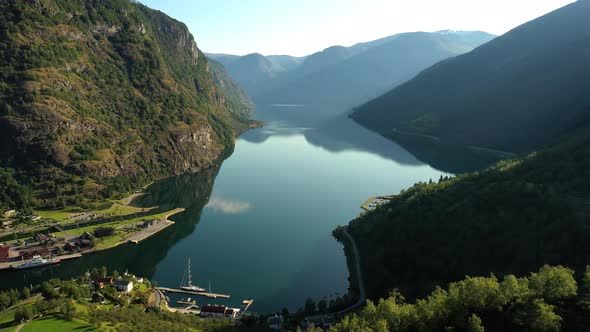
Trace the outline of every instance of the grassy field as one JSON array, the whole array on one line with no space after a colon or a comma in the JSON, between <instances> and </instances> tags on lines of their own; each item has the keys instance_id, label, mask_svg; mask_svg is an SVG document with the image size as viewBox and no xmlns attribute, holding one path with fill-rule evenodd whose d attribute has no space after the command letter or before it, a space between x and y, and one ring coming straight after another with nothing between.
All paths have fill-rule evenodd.
<instances>
[{"instance_id":1,"label":"grassy field","mask_svg":"<svg viewBox=\"0 0 590 332\"><path fill-rule=\"evenodd\" d=\"M14 310L9 310L11 311L7 311L0 314L0 332L13 332L16 326L13 326L12 324L14 320Z\"/></svg>"},{"instance_id":2,"label":"grassy field","mask_svg":"<svg viewBox=\"0 0 590 332\"><path fill-rule=\"evenodd\" d=\"M96 328L83 321L75 319L71 321L61 318L60 316L51 314L41 318L32 321L26 324L21 331L24 332L36 332L40 331L47 332L54 332L77 331L83 332L86 331L96 331Z\"/></svg>"},{"instance_id":3,"label":"grassy field","mask_svg":"<svg viewBox=\"0 0 590 332\"><path fill-rule=\"evenodd\" d=\"M143 211L148 210L145 208L140 208L129 206L122 205L120 202L114 202L111 206L105 209L95 210L90 210L86 211L81 209L77 207L70 207L62 209L56 210L38 210L34 213L45 219L51 219L59 221L69 221L69 217L77 215L84 212L91 214L98 214L102 215L106 217L117 216L121 216Z\"/></svg>"}]
</instances>

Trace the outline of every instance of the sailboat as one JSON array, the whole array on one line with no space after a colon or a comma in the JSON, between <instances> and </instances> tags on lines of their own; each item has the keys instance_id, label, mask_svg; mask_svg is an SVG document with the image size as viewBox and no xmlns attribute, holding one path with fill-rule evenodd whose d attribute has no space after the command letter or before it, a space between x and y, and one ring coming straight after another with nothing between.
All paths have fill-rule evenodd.
<instances>
[{"instance_id":1,"label":"sailboat","mask_svg":"<svg viewBox=\"0 0 590 332\"><path fill-rule=\"evenodd\" d=\"M203 288L198 286L192 285L191 265L190 256L188 259L187 266L183 275L183 276L180 287L183 290L197 292L203 292L206 290ZM186 285L185 283L186 280Z\"/></svg>"}]
</instances>

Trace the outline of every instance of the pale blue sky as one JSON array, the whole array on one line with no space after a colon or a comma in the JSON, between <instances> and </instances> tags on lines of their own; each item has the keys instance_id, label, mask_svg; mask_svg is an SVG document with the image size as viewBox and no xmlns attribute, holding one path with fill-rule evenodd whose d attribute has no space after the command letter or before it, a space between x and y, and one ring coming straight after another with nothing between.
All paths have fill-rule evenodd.
<instances>
[{"instance_id":1,"label":"pale blue sky","mask_svg":"<svg viewBox=\"0 0 590 332\"><path fill-rule=\"evenodd\" d=\"M521 24L572 2L571 0L374 0L139 0L146 5L162 11L186 24L194 35L200 49L206 52L236 54L241 55L257 52L267 55L273 54L306 55L334 45L350 46L358 42L369 41L401 32L416 31L434 31L446 29L459 30L480 30L496 34L502 34Z\"/></svg>"}]
</instances>

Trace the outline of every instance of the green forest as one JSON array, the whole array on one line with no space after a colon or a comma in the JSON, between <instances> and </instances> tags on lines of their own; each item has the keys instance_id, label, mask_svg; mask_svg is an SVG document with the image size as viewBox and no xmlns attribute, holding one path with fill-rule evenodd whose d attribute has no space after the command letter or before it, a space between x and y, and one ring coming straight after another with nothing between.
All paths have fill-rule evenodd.
<instances>
[{"instance_id":1,"label":"green forest","mask_svg":"<svg viewBox=\"0 0 590 332\"><path fill-rule=\"evenodd\" d=\"M587 331L590 323L590 267L586 267L579 281L575 279L573 270L560 266L545 266L525 277L517 277L511 274L499 279L493 275L486 277L467 277L460 281L451 283L445 288L436 287L427 297L419 299L414 302L406 302L401 293L393 290L389 297L376 302L368 301L361 311L347 316L329 331L342 331L463 331L472 332L495 331Z\"/></svg>"},{"instance_id":2,"label":"green forest","mask_svg":"<svg viewBox=\"0 0 590 332\"><path fill-rule=\"evenodd\" d=\"M418 184L401 192L388 203L350 222L348 229L358 244L368 297L374 300L385 297L394 289L398 289L411 300L428 294L435 286L462 279L465 275L477 276L490 274L503 275L512 274L523 275L546 264L563 265L582 270L590 260L590 229L588 225L590 189L590 130L584 129L556 144L522 158L503 161L483 171ZM338 239L343 240L342 227L333 232Z\"/></svg>"}]
</instances>

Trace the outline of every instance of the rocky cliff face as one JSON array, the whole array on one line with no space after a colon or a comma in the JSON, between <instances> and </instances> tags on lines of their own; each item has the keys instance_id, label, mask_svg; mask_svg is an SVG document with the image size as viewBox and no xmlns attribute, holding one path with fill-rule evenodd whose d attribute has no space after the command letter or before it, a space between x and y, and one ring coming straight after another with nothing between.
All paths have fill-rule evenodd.
<instances>
[{"instance_id":1,"label":"rocky cliff face","mask_svg":"<svg viewBox=\"0 0 590 332\"><path fill-rule=\"evenodd\" d=\"M101 190L117 176L125 178L136 184L164 176L201 169L210 166L235 140L234 122L243 121L232 114L225 98L212 79L209 65L185 25L145 6L125 0L95 1L91 3L77 0L36 0L32 1L4 2L0 4L0 49L0 152L1 166L25 169L40 183L46 180L76 179L77 188L71 187L72 191L92 195Z\"/></svg>"}]
</instances>

